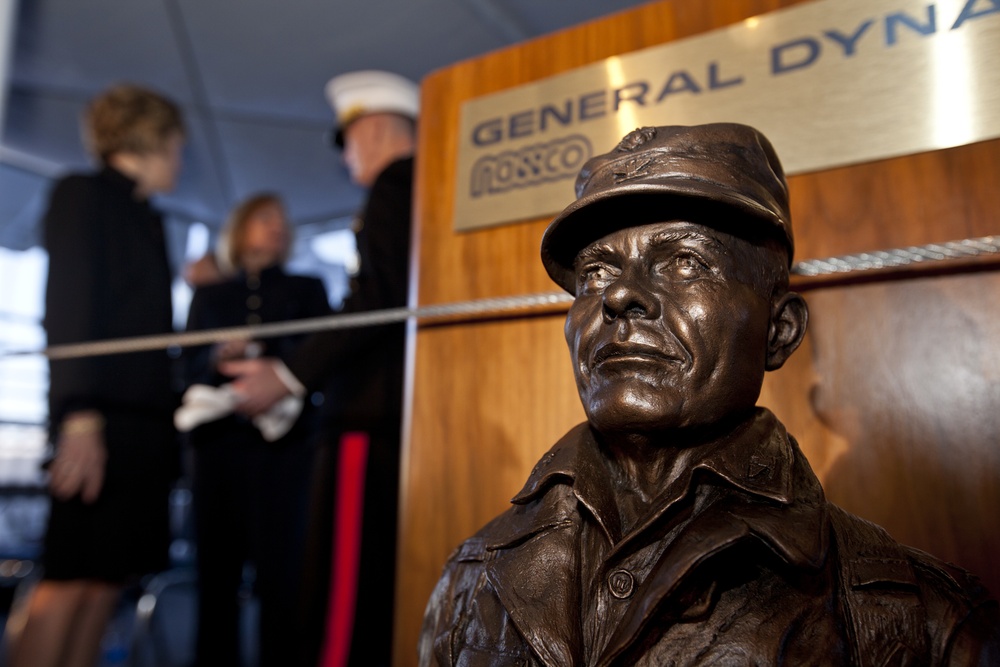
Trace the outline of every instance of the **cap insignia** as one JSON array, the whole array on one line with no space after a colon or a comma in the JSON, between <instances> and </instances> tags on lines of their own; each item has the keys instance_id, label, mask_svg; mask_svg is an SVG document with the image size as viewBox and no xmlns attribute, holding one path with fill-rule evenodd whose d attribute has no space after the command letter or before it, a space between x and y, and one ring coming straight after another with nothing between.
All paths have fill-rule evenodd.
<instances>
[{"instance_id":1,"label":"cap insignia","mask_svg":"<svg viewBox=\"0 0 1000 667\"><path fill-rule=\"evenodd\" d=\"M353 122L365 114L366 110L365 106L361 104L355 104L347 109L342 113L340 115L339 120L340 126L346 126Z\"/></svg>"},{"instance_id":2,"label":"cap insignia","mask_svg":"<svg viewBox=\"0 0 1000 667\"><path fill-rule=\"evenodd\" d=\"M645 127L635 129L624 137L615 149L618 152L631 152L654 139L657 133L655 127Z\"/></svg>"},{"instance_id":3,"label":"cap insignia","mask_svg":"<svg viewBox=\"0 0 1000 667\"><path fill-rule=\"evenodd\" d=\"M616 184L635 179L644 176L647 168L653 161L652 157L647 155L642 157L635 157L627 160L617 165L613 171L614 180Z\"/></svg>"}]
</instances>

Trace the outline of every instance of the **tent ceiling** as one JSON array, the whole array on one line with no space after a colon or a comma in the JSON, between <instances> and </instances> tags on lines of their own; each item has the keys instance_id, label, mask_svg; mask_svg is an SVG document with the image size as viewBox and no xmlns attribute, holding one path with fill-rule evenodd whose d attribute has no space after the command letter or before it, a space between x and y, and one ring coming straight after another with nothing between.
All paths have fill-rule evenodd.
<instances>
[{"instance_id":1,"label":"tent ceiling","mask_svg":"<svg viewBox=\"0 0 1000 667\"><path fill-rule=\"evenodd\" d=\"M78 138L78 116L88 98L113 82L129 80L153 86L182 103L191 132L181 181L176 191L161 200L161 207L176 219L218 226L233 202L262 188L283 194L296 224L345 224L363 194L351 184L337 154L322 142L331 117L321 90L330 76L356 69L377 68L395 71L419 81L432 70L641 3L628 0L363 0L27 0L19 0L3 130L0 136L0 245L18 249L37 243L36 222L52 177L90 164Z\"/></svg>"}]
</instances>

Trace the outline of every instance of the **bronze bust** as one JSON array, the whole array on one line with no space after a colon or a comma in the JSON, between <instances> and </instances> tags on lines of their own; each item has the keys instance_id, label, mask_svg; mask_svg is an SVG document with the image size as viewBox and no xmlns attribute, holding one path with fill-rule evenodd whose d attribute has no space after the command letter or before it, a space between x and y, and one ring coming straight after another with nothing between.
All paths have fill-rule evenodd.
<instances>
[{"instance_id":1,"label":"bronze bust","mask_svg":"<svg viewBox=\"0 0 1000 667\"><path fill-rule=\"evenodd\" d=\"M760 132L744 125L722 123L690 127L644 127L631 133L610 153L592 158L578 175L577 198L549 226L542 240L542 261L553 280L576 297L564 326L587 422L574 428L540 459L512 506L454 551L428 604L419 650L421 665L955 665L1000 664L998 605L968 572L895 542L885 531L830 504L795 441L770 411L756 406L765 371L779 368L801 343L809 317L804 300L787 288L794 243L784 174L772 146Z\"/></svg>"}]
</instances>

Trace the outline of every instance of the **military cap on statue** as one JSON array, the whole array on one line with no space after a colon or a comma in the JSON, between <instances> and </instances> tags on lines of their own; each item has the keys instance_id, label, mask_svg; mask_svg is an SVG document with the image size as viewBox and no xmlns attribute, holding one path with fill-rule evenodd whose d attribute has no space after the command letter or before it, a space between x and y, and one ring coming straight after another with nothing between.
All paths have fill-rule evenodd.
<instances>
[{"instance_id":1,"label":"military cap on statue","mask_svg":"<svg viewBox=\"0 0 1000 667\"><path fill-rule=\"evenodd\" d=\"M343 147L343 131L351 123L363 116L378 113L392 113L401 115L415 120L419 113L419 86L407 78L391 72L376 70L362 70L336 76L329 80L325 89L327 99L335 114L334 140L337 146Z\"/></svg>"},{"instance_id":2,"label":"military cap on statue","mask_svg":"<svg viewBox=\"0 0 1000 667\"><path fill-rule=\"evenodd\" d=\"M629 133L611 152L591 158L583 167L576 181L577 199L564 209L545 230L541 247L542 260L551 278L570 293L576 293L573 265L577 252L597 239L626 227L665 221L677 216L697 216L696 223L722 227L737 235L756 237L767 233L787 243L789 263L794 249L787 187L783 170L772 146L765 136L752 127L733 123L716 123L696 126L644 127Z\"/></svg>"}]
</instances>

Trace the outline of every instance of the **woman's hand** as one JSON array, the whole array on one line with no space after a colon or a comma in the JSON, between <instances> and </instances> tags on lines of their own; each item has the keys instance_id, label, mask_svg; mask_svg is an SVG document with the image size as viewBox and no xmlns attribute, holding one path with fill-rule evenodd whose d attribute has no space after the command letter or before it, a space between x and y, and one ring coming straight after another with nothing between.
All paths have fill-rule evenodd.
<instances>
[{"instance_id":1,"label":"woman's hand","mask_svg":"<svg viewBox=\"0 0 1000 667\"><path fill-rule=\"evenodd\" d=\"M65 501L79 494L84 503L93 503L98 497L103 485L107 453L104 440L104 419L99 413L92 411L82 411L69 414L63 421L58 442L56 456L49 468L50 475L49 486L52 495Z\"/></svg>"}]
</instances>

